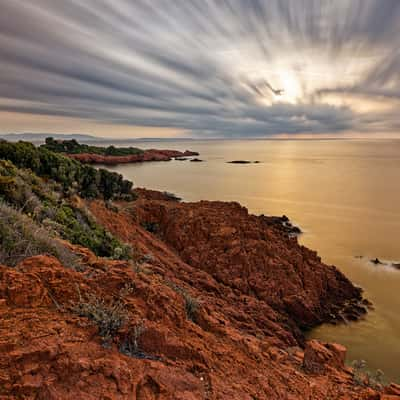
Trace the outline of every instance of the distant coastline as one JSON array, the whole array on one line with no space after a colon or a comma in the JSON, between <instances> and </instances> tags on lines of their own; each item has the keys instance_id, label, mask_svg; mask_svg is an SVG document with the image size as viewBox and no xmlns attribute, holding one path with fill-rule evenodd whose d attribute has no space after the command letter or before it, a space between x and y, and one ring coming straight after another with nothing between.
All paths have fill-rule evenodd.
<instances>
[{"instance_id":1,"label":"distant coastline","mask_svg":"<svg viewBox=\"0 0 400 400\"><path fill-rule=\"evenodd\" d=\"M133 138L111 137L104 137L87 134L77 134L43 133L31 133L14 133L0 134L0 140L6 140L11 142L24 141L28 141L36 145L44 143L47 137L53 137L59 140L76 140L82 143L91 144L97 143L107 145L115 144L124 145L137 143L174 142L191 142L200 141L204 142L223 141L239 141L243 140L250 141L298 141L302 142L307 141L352 141L357 142L361 141L376 140L376 138L360 137L313 137L305 138L294 135L291 137L278 137L274 136L264 137L217 137L209 138L187 137L172 137L168 138L162 137L137 137ZM388 137L378 139L381 141L400 141L400 138L392 138Z\"/></svg>"}]
</instances>

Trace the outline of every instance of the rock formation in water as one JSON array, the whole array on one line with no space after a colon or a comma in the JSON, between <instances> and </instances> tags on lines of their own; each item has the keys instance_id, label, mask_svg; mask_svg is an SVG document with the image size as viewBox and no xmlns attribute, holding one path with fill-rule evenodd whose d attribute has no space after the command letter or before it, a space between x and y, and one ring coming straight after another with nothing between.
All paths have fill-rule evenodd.
<instances>
[{"instance_id":1,"label":"rock formation in water","mask_svg":"<svg viewBox=\"0 0 400 400\"><path fill-rule=\"evenodd\" d=\"M250 164L252 163L256 164L260 163L260 161L256 161L242 160L232 160L234 161L229 161L226 163L235 164Z\"/></svg>"}]
</instances>

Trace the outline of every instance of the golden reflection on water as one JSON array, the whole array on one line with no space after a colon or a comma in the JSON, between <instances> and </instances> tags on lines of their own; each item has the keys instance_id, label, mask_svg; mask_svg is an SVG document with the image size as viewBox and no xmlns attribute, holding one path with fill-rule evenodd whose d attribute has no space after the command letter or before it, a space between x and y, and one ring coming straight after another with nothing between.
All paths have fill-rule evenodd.
<instances>
[{"instance_id":1,"label":"golden reflection on water","mask_svg":"<svg viewBox=\"0 0 400 400\"><path fill-rule=\"evenodd\" d=\"M348 346L348 360L365 359L371 369L383 369L387 378L400 381L400 272L390 268L372 265L368 260L377 257L384 260L400 260L400 141L393 140L369 141L313 141L280 140L276 141L202 141L138 144L139 147L186 149L199 151L205 163L194 163L179 161L117 166L113 168L134 181L134 185L175 192L189 202L202 199L219 200L235 200L248 207L251 212L278 215L286 214L306 232L299 240L305 245L318 251L325 262L336 265L354 282L364 288L366 296L373 301L375 308L364 321L336 327L325 325L314 330L310 336L324 340L340 342ZM237 165L225 163L236 159L259 160L260 164ZM354 257L360 255L365 256L361 260Z\"/></svg>"}]
</instances>

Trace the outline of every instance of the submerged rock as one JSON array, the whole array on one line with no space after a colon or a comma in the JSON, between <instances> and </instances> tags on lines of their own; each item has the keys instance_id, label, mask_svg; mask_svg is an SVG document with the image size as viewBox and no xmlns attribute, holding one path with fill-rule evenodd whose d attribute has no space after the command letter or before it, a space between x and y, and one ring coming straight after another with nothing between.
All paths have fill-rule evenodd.
<instances>
[{"instance_id":1,"label":"submerged rock","mask_svg":"<svg viewBox=\"0 0 400 400\"><path fill-rule=\"evenodd\" d=\"M242 160L241 160L232 160L234 161L229 161L226 163L235 164L250 164L252 163L257 164L261 162L257 160L256 161Z\"/></svg>"}]
</instances>

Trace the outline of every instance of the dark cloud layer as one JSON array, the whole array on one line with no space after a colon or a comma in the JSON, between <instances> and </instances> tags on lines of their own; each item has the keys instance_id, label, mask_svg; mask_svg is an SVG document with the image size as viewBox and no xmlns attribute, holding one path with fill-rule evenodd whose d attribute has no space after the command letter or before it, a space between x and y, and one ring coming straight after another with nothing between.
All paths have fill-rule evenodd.
<instances>
[{"instance_id":1,"label":"dark cloud layer","mask_svg":"<svg viewBox=\"0 0 400 400\"><path fill-rule=\"evenodd\" d=\"M263 136L272 134L310 132L315 133L397 131L400 124L397 112L400 101L400 0L214 0L147 0L37 0L30 2L24 0L0 1L0 110L35 115L54 115L129 126L177 127L197 136ZM385 105L374 110L364 107L375 102Z\"/></svg>"}]
</instances>

